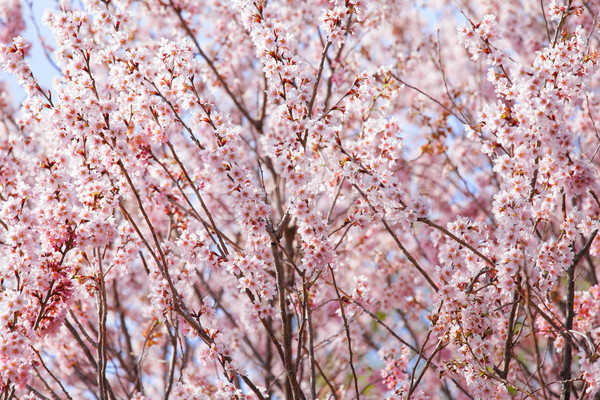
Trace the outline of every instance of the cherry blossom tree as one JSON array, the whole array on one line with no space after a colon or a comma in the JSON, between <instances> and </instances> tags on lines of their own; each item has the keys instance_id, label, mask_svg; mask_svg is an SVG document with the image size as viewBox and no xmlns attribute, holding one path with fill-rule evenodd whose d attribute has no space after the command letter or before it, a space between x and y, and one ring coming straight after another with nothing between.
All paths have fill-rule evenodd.
<instances>
[{"instance_id":1,"label":"cherry blossom tree","mask_svg":"<svg viewBox=\"0 0 600 400\"><path fill-rule=\"evenodd\" d=\"M27 93L20 105L10 94L9 80L0 86L0 399L301 399L600 399L600 221L600 94L598 0L422 0L311 0L49 0L42 22L28 15L29 1L0 0L0 65ZM40 83L30 49L43 46L55 76L50 86ZM28 41L20 35L44 22L54 37Z\"/></svg>"}]
</instances>

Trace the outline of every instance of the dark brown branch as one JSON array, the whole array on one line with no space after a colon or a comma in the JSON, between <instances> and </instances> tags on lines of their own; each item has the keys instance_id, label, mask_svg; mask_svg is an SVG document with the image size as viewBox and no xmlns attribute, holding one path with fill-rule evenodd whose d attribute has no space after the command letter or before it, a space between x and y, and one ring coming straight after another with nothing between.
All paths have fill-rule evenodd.
<instances>
[{"instance_id":1,"label":"dark brown branch","mask_svg":"<svg viewBox=\"0 0 600 400\"><path fill-rule=\"evenodd\" d=\"M573 327L573 323L575 312L574 308L575 286L575 269L580 260L588 253L590 247L598 232L596 229L591 235L584 247L577 253L567 271L567 296L565 308L566 319L565 324L565 329L570 332ZM561 400L569 400L570 398L572 387L571 377L572 355L572 351L573 351L571 343L567 341L563 353L563 363L559 377L562 382L561 395Z\"/></svg>"},{"instance_id":2,"label":"dark brown branch","mask_svg":"<svg viewBox=\"0 0 600 400\"><path fill-rule=\"evenodd\" d=\"M317 400L316 389L316 376L315 365L314 342L314 329L312 323L312 313L306 279L302 275L302 285L304 300L303 304L304 312L304 318L307 322L308 326L307 328L308 342L308 353L309 369L310 373L309 378L309 382L311 390L311 400Z\"/></svg>"},{"instance_id":3,"label":"dark brown branch","mask_svg":"<svg viewBox=\"0 0 600 400\"><path fill-rule=\"evenodd\" d=\"M504 379L506 379L508 375L509 366L512 356L513 340L514 330L514 326L516 315L517 308L520 304L518 300L520 295L515 291L513 295L511 310L509 315L508 320L507 336L505 341L503 357L503 366L502 370L497 373Z\"/></svg>"},{"instance_id":4,"label":"dark brown branch","mask_svg":"<svg viewBox=\"0 0 600 400\"><path fill-rule=\"evenodd\" d=\"M275 265L277 285L278 299L282 322L282 327L284 366L289 384L291 386L294 400L305 398L296 379L296 371L293 365L292 358L292 333L291 322L288 317L287 302L285 293L284 276L284 272L279 255L279 250L276 242L271 240L271 248L272 254Z\"/></svg>"},{"instance_id":5,"label":"dark brown branch","mask_svg":"<svg viewBox=\"0 0 600 400\"><path fill-rule=\"evenodd\" d=\"M164 399L168 400L171 392L174 380L176 359L177 357L177 350L176 327L173 327L175 332L171 332L170 325L172 325L167 322L166 330L171 344L171 359L169 363L168 377L165 390Z\"/></svg>"}]
</instances>

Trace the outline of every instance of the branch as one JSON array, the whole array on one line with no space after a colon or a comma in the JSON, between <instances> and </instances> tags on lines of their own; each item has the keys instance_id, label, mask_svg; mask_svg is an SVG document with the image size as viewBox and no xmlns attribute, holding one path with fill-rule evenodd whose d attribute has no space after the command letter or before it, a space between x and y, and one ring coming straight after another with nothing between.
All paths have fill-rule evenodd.
<instances>
[{"instance_id":1,"label":"branch","mask_svg":"<svg viewBox=\"0 0 600 400\"><path fill-rule=\"evenodd\" d=\"M175 160L182 171L186 179L192 188L195 194L208 218L213 229L219 240L222 254L225 259L227 254L228 256L228 251L219 230L217 228L213 218L195 184L194 184L185 167L177 155L173 146L170 142L167 142L167 146L168 146Z\"/></svg>"},{"instance_id":2,"label":"branch","mask_svg":"<svg viewBox=\"0 0 600 400\"><path fill-rule=\"evenodd\" d=\"M408 399L410 399L412 395L418 386L428 368L432 364L432 360L438 352L444 348L445 346L442 340L439 340L435 348L429 357L427 358L426 363L418 377L416 381L411 380L411 386L408 395ZM416 364L413 371L413 373L416 369Z\"/></svg>"},{"instance_id":3,"label":"branch","mask_svg":"<svg viewBox=\"0 0 600 400\"><path fill-rule=\"evenodd\" d=\"M347 340L347 344L349 356L349 363L352 373L356 398L358 400L360 399L360 392L358 386L358 381L357 376L353 362L353 354L351 340L348 323L339 289L336 282L333 269L330 264L328 265L332 278L332 282L337 296L341 314L344 325L344 329Z\"/></svg>"},{"instance_id":4,"label":"branch","mask_svg":"<svg viewBox=\"0 0 600 400\"><path fill-rule=\"evenodd\" d=\"M488 264L491 268L495 268L495 263L493 262L479 251L471 245L462 239L461 239L455 235L447 229L425 218L417 218L417 220L439 230L463 246L470 250Z\"/></svg>"},{"instance_id":5,"label":"branch","mask_svg":"<svg viewBox=\"0 0 600 400\"><path fill-rule=\"evenodd\" d=\"M573 0L569 0L568 4L566 8L562 13L558 24L556 28L553 40L551 44L552 49L556 45L558 41L558 37L566 22L566 18L568 17Z\"/></svg>"},{"instance_id":6,"label":"branch","mask_svg":"<svg viewBox=\"0 0 600 400\"><path fill-rule=\"evenodd\" d=\"M99 249L93 249L97 256L98 264L98 291L97 295L98 317L98 337L97 356L98 360L97 367L97 375L99 392L99 399L104 400L108 399L109 389L109 385L106 378L107 354L106 336L107 338L106 327L108 309L105 284L102 263L102 258ZM111 400L115 397L111 395Z\"/></svg>"},{"instance_id":7,"label":"branch","mask_svg":"<svg viewBox=\"0 0 600 400\"><path fill-rule=\"evenodd\" d=\"M570 332L573 327L574 314L575 278L574 272L576 267L579 262L587 253L599 230L594 230L584 247L577 253L567 271L567 289L566 312L566 317L565 326L566 330ZM572 347L570 342L566 342L564 351L563 364L560 373L560 380L563 381L561 391L561 400L569 400L571 392L571 383Z\"/></svg>"},{"instance_id":8,"label":"branch","mask_svg":"<svg viewBox=\"0 0 600 400\"><path fill-rule=\"evenodd\" d=\"M318 71L316 80L314 85L312 94L308 106L308 113L307 115L310 120L312 114L312 108L317 94L319 82L323 72L324 62L326 58L328 50L332 44L329 40L324 47L322 54Z\"/></svg>"},{"instance_id":9,"label":"branch","mask_svg":"<svg viewBox=\"0 0 600 400\"><path fill-rule=\"evenodd\" d=\"M38 351L32 346L30 346L30 347L36 355L38 358L41 364L46 371L60 387L63 392L65 395L69 400L73 400L72 398L66 390L62 383L57 378L47 366L44 362L43 359Z\"/></svg>"},{"instance_id":10,"label":"branch","mask_svg":"<svg viewBox=\"0 0 600 400\"><path fill-rule=\"evenodd\" d=\"M433 289L437 292L440 292L438 287L424 269L420 266L416 260L406 249L402 244L397 236L389 226L383 216L381 220L386 230L392 237L395 242L405 256L413 265L426 280ZM361 189L355 184L352 184L355 188L361 195L374 213L378 213L374 207L370 202L367 197Z\"/></svg>"},{"instance_id":11,"label":"branch","mask_svg":"<svg viewBox=\"0 0 600 400\"><path fill-rule=\"evenodd\" d=\"M460 116L459 116L439 101L420 89L407 83L396 75L390 72L390 75L400 83L411 89L416 91L429 99L440 106L448 113L456 118L462 123L466 125L470 125Z\"/></svg>"},{"instance_id":12,"label":"branch","mask_svg":"<svg viewBox=\"0 0 600 400\"><path fill-rule=\"evenodd\" d=\"M293 366L292 357L292 341L291 334L292 330L291 326L291 322L288 317L287 308L287 303L285 294L284 275L283 267L279 255L279 251L276 243L273 239L271 242L271 250L275 264L277 287L279 308L281 312L284 359L283 359L287 377L293 392L293 399L296 400L304 398L299 385L296 379L296 372Z\"/></svg>"},{"instance_id":13,"label":"branch","mask_svg":"<svg viewBox=\"0 0 600 400\"><path fill-rule=\"evenodd\" d=\"M308 326L308 355L310 375L309 380L311 391L311 400L317 400L316 389L316 375L315 366L314 343L314 331L312 323L312 319L311 315L312 313L306 281L305 276L302 276L302 287L304 300L303 304L304 312L304 318L307 322Z\"/></svg>"},{"instance_id":14,"label":"branch","mask_svg":"<svg viewBox=\"0 0 600 400\"><path fill-rule=\"evenodd\" d=\"M177 354L177 340L175 334L176 332L172 333L168 322L167 320L167 325L166 330L170 340L172 348L171 353L171 359L169 363L169 368L167 382L164 397L165 400L168 400L171 392L174 380L175 367ZM175 332L177 327L173 326L174 330Z\"/></svg>"},{"instance_id":15,"label":"branch","mask_svg":"<svg viewBox=\"0 0 600 400\"><path fill-rule=\"evenodd\" d=\"M200 55L207 63L227 93L238 109L260 133L262 130L262 121L258 121L251 117L247 110L244 107L237 99L231 91L227 84L216 68L213 62L204 52L201 48L195 36L181 14L181 9L175 6L172 0L168 0L173 10L176 14L183 28L186 32L188 36L193 42Z\"/></svg>"},{"instance_id":16,"label":"branch","mask_svg":"<svg viewBox=\"0 0 600 400\"><path fill-rule=\"evenodd\" d=\"M512 351L513 345L512 341L514 333L514 328L515 318L517 314L517 308L519 304L520 304L518 300L519 296L516 290L513 294L513 299L511 309L508 320L507 336L505 342L503 357L503 368L501 371L497 372L499 376L506 380L508 373L509 366L512 356Z\"/></svg>"}]
</instances>

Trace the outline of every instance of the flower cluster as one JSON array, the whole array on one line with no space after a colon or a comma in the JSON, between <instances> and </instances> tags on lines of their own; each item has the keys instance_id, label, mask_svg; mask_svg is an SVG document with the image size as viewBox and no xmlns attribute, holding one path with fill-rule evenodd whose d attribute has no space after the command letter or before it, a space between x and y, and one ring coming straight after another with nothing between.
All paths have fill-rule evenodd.
<instances>
[{"instance_id":1,"label":"flower cluster","mask_svg":"<svg viewBox=\"0 0 600 400\"><path fill-rule=\"evenodd\" d=\"M599 76L594 2L558 1L533 5L518 0L413 2L381 0L276 0L196 1L62 0L45 11L42 22L48 26L57 45L48 47L34 7L24 0L0 0L0 67L12 77L0 81L0 392L3 399L63 398L134 399L438 399L596 398L600 390L600 294L598 282L600 249ZM31 66L46 62L56 75L51 85L40 83ZM25 87L26 98L20 104L10 94L11 82ZM38 46L42 45L48 60L38 60Z\"/></svg>"}]
</instances>

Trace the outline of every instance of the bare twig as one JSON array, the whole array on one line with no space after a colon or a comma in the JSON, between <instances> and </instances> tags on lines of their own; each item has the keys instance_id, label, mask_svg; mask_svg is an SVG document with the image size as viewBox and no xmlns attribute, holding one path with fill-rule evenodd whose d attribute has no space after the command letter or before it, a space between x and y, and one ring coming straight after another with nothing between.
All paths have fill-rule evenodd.
<instances>
[{"instance_id":1,"label":"bare twig","mask_svg":"<svg viewBox=\"0 0 600 400\"><path fill-rule=\"evenodd\" d=\"M322 75L324 64L325 58L326 60L327 53L332 43L328 41L324 47L321 57L319 68L317 73L317 77L314 85L312 93L311 98L308 105L308 112L307 117L310 119L312 115L312 110L316 97L318 90L319 83Z\"/></svg>"},{"instance_id":2,"label":"bare twig","mask_svg":"<svg viewBox=\"0 0 600 400\"><path fill-rule=\"evenodd\" d=\"M332 266L328 265L331 274L332 280L333 285L336 292L337 297L344 326L344 331L346 335L348 352L349 354L349 363L352 373L356 398L358 400L360 399L360 393L358 385L358 381L356 372L353 361L353 355L351 337L349 329L348 321L344 309L344 305L342 299L340 295L340 291L338 287L335 279L335 275Z\"/></svg>"}]
</instances>

